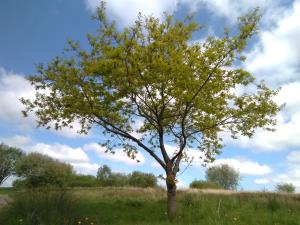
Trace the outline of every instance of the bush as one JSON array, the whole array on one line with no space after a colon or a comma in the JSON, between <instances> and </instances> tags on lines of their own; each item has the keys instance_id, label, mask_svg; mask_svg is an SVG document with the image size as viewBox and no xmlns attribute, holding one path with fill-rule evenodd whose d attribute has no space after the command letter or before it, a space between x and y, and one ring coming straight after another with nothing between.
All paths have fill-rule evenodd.
<instances>
[{"instance_id":1,"label":"bush","mask_svg":"<svg viewBox=\"0 0 300 225\"><path fill-rule=\"evenodd\" d=\"M19 177L24 178L25 181L23 181L28 187L51 186L57 186L61 187L65 185L69 178L72 176L73 172L72 166L68 164L60 162L48 156L37 153L31 153L26 156L22 157L16 164L16 173Z\"/></svg>"},{"instance_id":2,"label":"bush","mask_svg":"<svg viewBox=\"0 0 300 225\"><path fill-rule=\"evenodd\" d=\"M222 165L210 167L206 172L206 180L217 184L225 189L236 190L238 185L241 178L239 172L237 171L232 167L228 165L224 164L222 164Z\"/></svg>"},{"instance_id":3,"label":"bush","mask_svg":"<svg viewBox=\"0 0 300 225\"><path fill-rule=\"evenodd\" d=\"M38 224L47 225L65 225L72 224L74 221L73 207L74 203L73 201L74 197L68 192L60 190L42 189L35 189L24 192L20 192L14 195L14 200L4 213L1 218L4 225L11 225L16 224L29 225Z\"/></svg>"},{"instance_id":4,"label":"bush","mask_svg":"<svg viewBox=\"0 0 300 225\"><path fill-rule=\"evenodd\" d=\"M136 171L128 175L125 174L112 172L110 168L106 165L104 165L98 169L97 176L97 180L99 181L99 185L102 186L125 186L144 187L142 188L149 187L153 187L157 186L157 178L153 174Z\"/></svg>"},{"instance_id":5,"label":"bush","mask_svg":"<svg viewBox=\"0 0 300 225\"><path fill-rule=\"evenodd\" d=\"M295 192L295 186L291 183L280 183L276 185L276 191L278 192L293 193Z\"/></svg>"},{"instance_id":6,"label":"bush","mask_svg":"<svg viewBox=\"0 0 300 225\"><path fill-rule=\"evenodd\" d=\"M213 182L201 180L195 180L190 184L190 188L205 189L221 189L223 188L219 185Z\"/></svg>"},{"instance_id":7,"label":"bush","mask_svg":"<svg viewBox=\"0 0 300 225\"><path fill-rule=\"evenodd\" d=\"M153 187L157 186L157 180L156 176L150 173L145 173L137 171L134 171L133 173L129 175L129 184L130 186L139 187L144 187L142 188L149 187Z\"/></svg>"},{"instance_id":8,"label":"bush","mask_svg":"<svg viewBox=\"0 0 300 225\"><path fill-rule=\"evenodd\" d=\"M100 184L104 186L115 186L120 187L125 186L129 186L129 179L127 175L126 174L118 173L112 173L110 177L109 178L109 179L102 181Z\"/></svg>"},{"instance_id":9,"label":"bush","mask_svg":"<svg viewBox=\"0 0 300 225\"><path fill-rule=\"evenodd\" d=\"M95 187L100 186L99 182L96 178L96 177L89 175L72 175L69 179L67 183L67 186L70 187Z\"/></svg>"}]
</instances>

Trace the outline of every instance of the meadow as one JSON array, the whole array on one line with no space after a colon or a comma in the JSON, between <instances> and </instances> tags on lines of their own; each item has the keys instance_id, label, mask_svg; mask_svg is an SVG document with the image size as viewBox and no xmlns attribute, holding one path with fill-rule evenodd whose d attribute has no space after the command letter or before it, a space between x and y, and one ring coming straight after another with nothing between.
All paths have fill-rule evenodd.
<instances>
[{"instance_id":1,"label":"meadow","mask_svg":"<svg viewBox=\"0 0 300 225\"><path fill-rule=\"evenodd\" d=\"M103 188L79 188L64 190L38 190L30 191L7 189L0 189L0 197L6 195L10 196L14 201L10 205L0 209L0 225L33 225L37 224L42 225L134 225L166 225L170 224L199 225L300 225L300 195L294 194L285 194L261 192L252 193L248 192L203 191L193 189L179 190L177 195L178 209L178 214L171 222L166 215L166 198L164 189L142 188L114 188L107 187Z\"/></svg>"}]
</instances>

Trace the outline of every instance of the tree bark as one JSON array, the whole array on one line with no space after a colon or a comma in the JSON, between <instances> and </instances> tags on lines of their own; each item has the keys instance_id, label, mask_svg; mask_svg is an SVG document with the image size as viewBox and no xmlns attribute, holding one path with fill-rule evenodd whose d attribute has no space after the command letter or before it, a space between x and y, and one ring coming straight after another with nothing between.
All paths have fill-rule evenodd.
<instances>
[{"instance_id":1,"label":"tree bark","mask_svg":"<svg viewBox=\"0 0 300 225\"><path fill-rule=\"evenodd\" d=\"M172 173L172 175L168 175L167 178L166 182L167 188L167 211L169 218L173 218L176 214L177 209L176 200L176 184L175 177Z\"/></svg>"}]
</instances>

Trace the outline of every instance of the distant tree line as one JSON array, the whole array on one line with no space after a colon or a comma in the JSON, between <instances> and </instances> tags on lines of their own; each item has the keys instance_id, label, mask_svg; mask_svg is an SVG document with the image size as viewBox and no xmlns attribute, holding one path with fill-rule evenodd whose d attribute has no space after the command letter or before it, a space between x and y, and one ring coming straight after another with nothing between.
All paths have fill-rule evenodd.
<instances>
[{"instance_id":1,"label":"distant tree line","mask_svg":"<svg viewBox=\"0 0 300 225\"><path fill-rule=\"evenodd\" d=\"M143 187L143 188L150 187L157 187L157 178L154 174L137 171L127 174L112 172L111 168L106 165L104 165L98 169L97 176L77 174L71 165L54 159L49 156L38 153L34 153L24 154L22 150L4 144L0 144L0 185L10 176L14 175L18 177L18 179L14 181L13 186L16 187L30 187L28 188L49 186L58 187L86 187L109 186L116 186L120 187L124 186Z\"/></svg>"},{"instance_id":2,"label":"distant tree line","mask_svg":"<svg viewBox=\"0 0 300 225\"><path fill-rule=\"evenodd\" d=\"M96 176L77 174L71 165L57 160L45 155L38 153L32 153L26 154L20 149L3 144L0 144L0 185L10 176L14 175L19 178L13 182L13 187L42 187L46 186L61 187L88 187L111 186L122 187L127 186L147 188L148 187L157 187L157 178L154 174L137 171L127 174L112 171L110 167L106 165L101 166L98 170ZM209 167L206 171L206 180L195 180L190 184L190 188L207 189L221 189L236 190L241 179L240 173L232 167L223 163L222 165L214 166ZM295 192L295 186L291 183L278 183L274 189L278 192L292 193Z\"/></svg>"},{"instance_id":3,"label":"distant tree line","mask_svg":"<svg viewBox=\"0 0 300 225\"><path fill-rule=\"evenodd\" d=\"M149 173L145 173L137 171L127 174L112 172L110 168L106 165L104 165L98 169L97 176L77 174L74 171L73 167L69 164L61 162L50 157L39 153L31 153L22 157L16 164L16 175L21 178L17 180L12 184L16 187L41 187L45 186L62 187L86 187L109 186L116 186L120 187L124 186L143 187L143 188L150 187L157 187L157 179L155 175Z\"/></svg>"}]
</instances>

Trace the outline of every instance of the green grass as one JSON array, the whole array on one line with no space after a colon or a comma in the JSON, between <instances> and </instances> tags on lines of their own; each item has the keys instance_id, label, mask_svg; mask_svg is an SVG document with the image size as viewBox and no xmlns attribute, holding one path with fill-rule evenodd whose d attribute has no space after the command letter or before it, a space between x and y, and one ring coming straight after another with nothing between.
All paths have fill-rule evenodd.
<instances>
[{"instance_id":1,"label":"green grass","mask_svg":"<svg viewBox=\"0 0 300 225\"><path fill-rule=\"evenodd\" d=\"M14 193L16 190L12 188L5 188L1 187L0 190L0 195L4 195Z\"/></svg>"},{"instance_id":2,"label":"green grass","mask_svg":"<svg viewBox=\"0 0 300 225\"><path fill-rule=\"evenodd\" d=\"M78 224L78 220L83 225L87 225L92 223L95 225L165 225L169 224L198 225L300 225L300 195L265 193L248 193L226 194L205 194L200 191L189 192L185 191L179 191L177 196L178 204L178 215L172 222L168 221L166 213L166 205L165 192L160 189L117 188L92 188L90 189L73 189L68 191L72 194L72 219L66 222L66 224ZM5 218L17 216L13 209L7 210L2 210L2 222ZM14 196L14 192L10 192L10 196ZM4 225L11 225L14 223L7 223Z\"/></svg>"}]
</instances>

